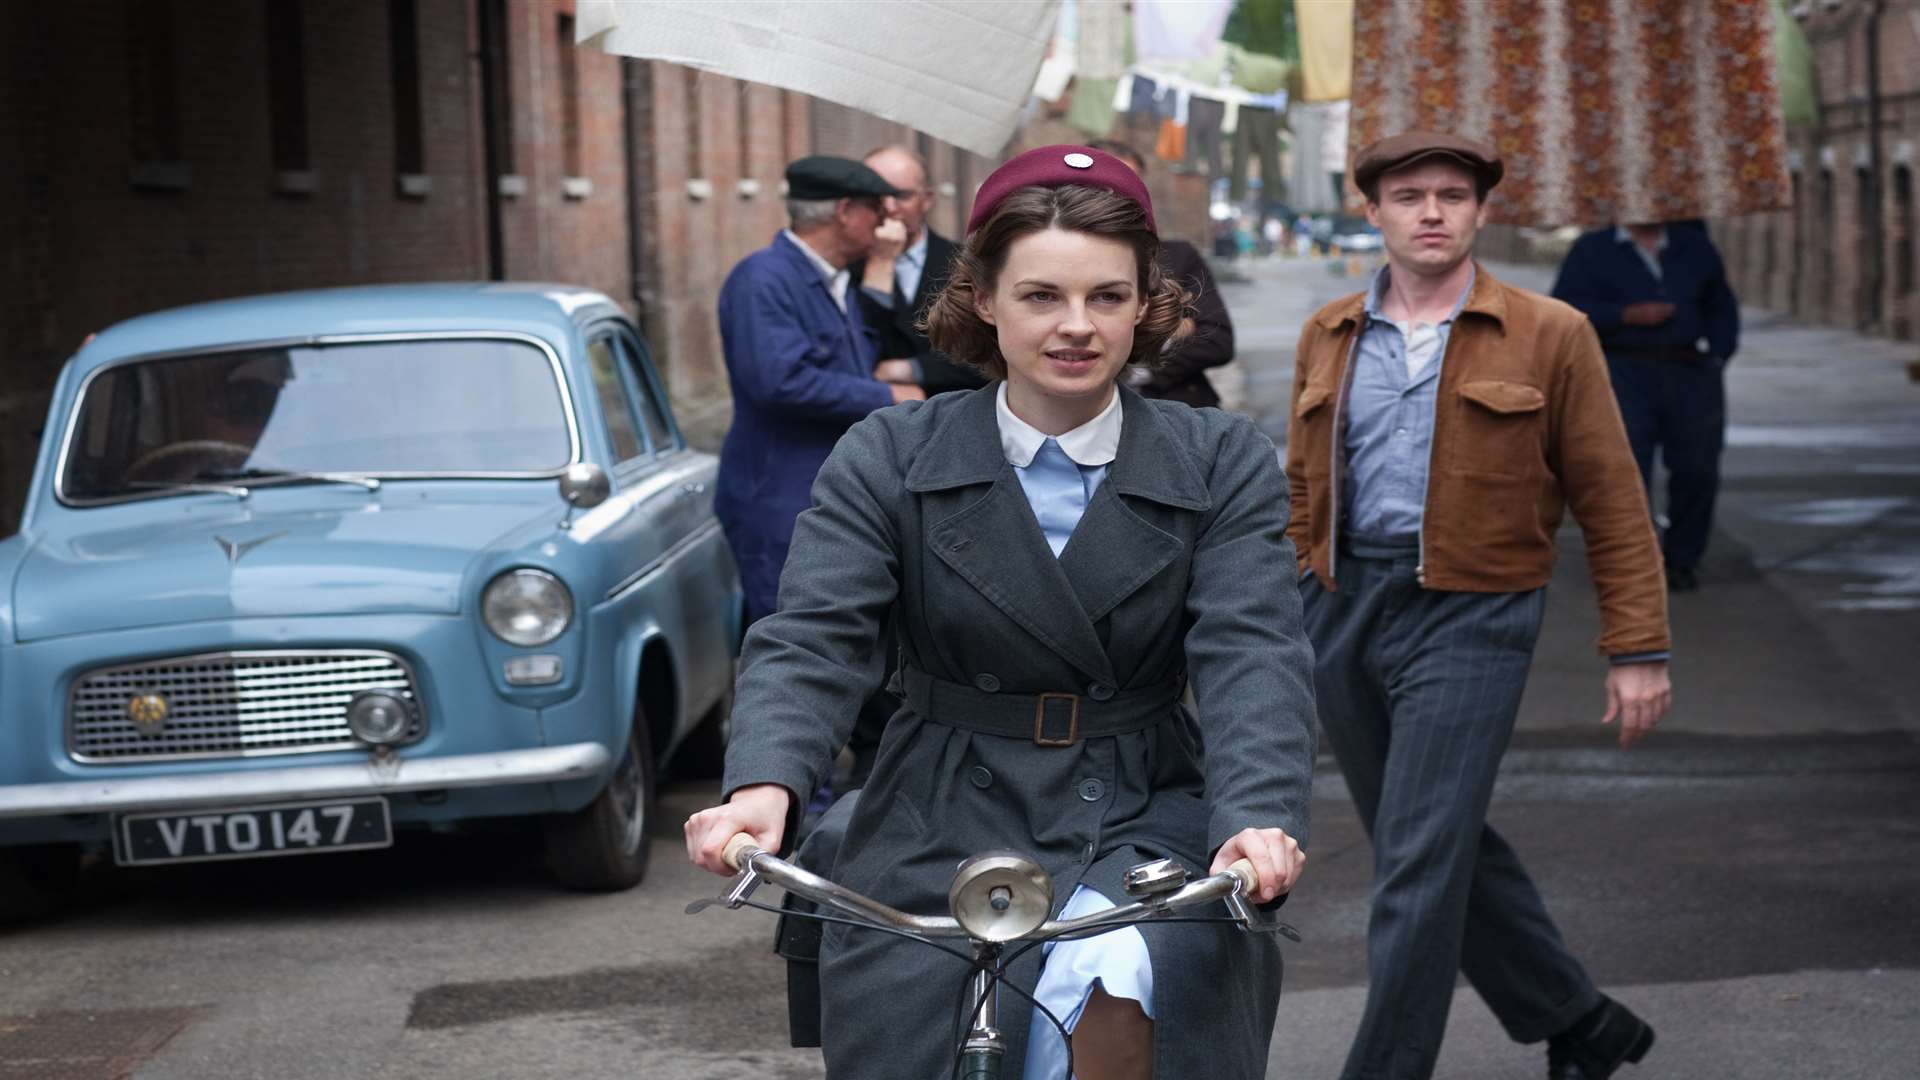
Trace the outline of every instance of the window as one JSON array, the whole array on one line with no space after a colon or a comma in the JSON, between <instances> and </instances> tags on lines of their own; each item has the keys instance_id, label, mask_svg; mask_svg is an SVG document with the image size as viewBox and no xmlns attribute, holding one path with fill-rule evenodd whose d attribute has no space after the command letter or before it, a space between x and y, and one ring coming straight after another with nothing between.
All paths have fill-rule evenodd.
<instances>
[{"instance_id":1,"label":"window","mask_svg":"<svg viewBox=\"0 0 1920 1080\"><path fill-rule=\"evenodd\" d=\"M589 343L588 351L595 393L607 426L616 461L625 462L641 456L645 451L638 433L617 360L611 335L601 335Z\"/></svg>"},{"instance_id":2,"label":"window","mask_svg":"<svg viewBox=\"0 0 1920 1080\"><path fill-rule=\"evenodd\" d=\"M627 371L632 378L639 413L645 427L650 447L655 454L680 448L681 444L674 429L657 380L652 377L651 365L646 358L645 351L633 336L623 333L620 337L621 349Z\"/></svg>"},{"instance_id":3,"label":"window","mask_svg":"<svg viewBox=\"0 0 1920 1080\"><path fill-rule=\"evenodd\" d=\"M394 473L546 475L568 464L574 449L569 419L553 366L544 352L524 343L484 339L417 340L264 348L132 362L104 369L89 380L82 396L60 493L64 499L86 502L148 496L170 485L245 480L249 485L292 481L286 472L331 471Z\"/></svg>"},{"instance_id":4,"label":"window","mask_svg":"<svg viewBox=\"0 0 1920 1080\"><path fill-rule=\"evenodd\" d=\"M299 0L276 0L265 5L268 44L269 102L272 130L272 159L275 172L304 172L310 168L307 121L307 103L304 64L303 3Z\"/></svg>"},{"instance_id":5,"label":"window","mask_svg":"<svg viewBox=\"0 0 1920 1080\"><path fill-rule=\"evenodd\" d=\"M127 63L131 152L135 186L154 188L185 188L187 176L181 152L179 115L175 82L173 10L172 0L135 0L128 4L128 52Z\"/></svg>"},{"instance_id":6,"label":"window","mask_svg":"<svg viewBox=\"0 0 1920 1080\"><path fill-rule=\"evenodd\" d=\"M405 176L425 173L418 35L417 0L388 0L396 173Z\"/></svg>"},{"instance_id":7,"label":"window","mask_svg":"<svg viewBox=\"0 0 1920 1080\"><path fill-rule=\"evenodd\" d=\"M557 32L559 47L559 74L562 116L562 143L564 172L567 177L584 177L582 142L580 93L577 59L579 50L575 43L575 18L570 14L560 14L557 18Z\"/></svg>"}]
</instances>

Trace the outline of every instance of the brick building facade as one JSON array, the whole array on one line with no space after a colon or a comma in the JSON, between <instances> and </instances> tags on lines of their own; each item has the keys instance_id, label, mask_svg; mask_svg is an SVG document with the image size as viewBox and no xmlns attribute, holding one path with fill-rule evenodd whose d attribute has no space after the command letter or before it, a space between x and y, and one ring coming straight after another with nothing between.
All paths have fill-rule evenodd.
<instances>
[{"instance_id":1,"label":"brick building facade","mask_svg":"<svg viewBox=\"0 0 1920 1080\"><path fill-rule=\"evenodd\" d=\"M573 45L572 0L32 0L0 4L0 228L9 237L0 280L0 536L14 527L57 368L88 333L141 312L232 295L367 282L502 278L559 280L599 288L641 318L690 435L710 445L725 427L728 399L712 303L729 268L785 224L780 178L786 161L813 152L856 156L881 143L906 142L928 157L940 198L933 225L956 236L974 190L993 162L868 115L798 94L655 62L625 60Z\"/></svg>"},{"instance_id":2,"label":"brick building facade","mask_svg":"<svg viewBox=\"0 0 1920 1080\"><path fill-rule=\"evenodd\" d=\"M1814 125L1788 127L1794 208L1717 223L1714 229L1736 289L1743 299L1809 320L1910 340L1920 336L1920 232L1916 222L1915 172L1920 169L1920 0L1798 0L1790 7L1813 51L1818 109ZM1868 42L1877 40L1877 55L1870 55Z\"/></svg>"}]
</instances>

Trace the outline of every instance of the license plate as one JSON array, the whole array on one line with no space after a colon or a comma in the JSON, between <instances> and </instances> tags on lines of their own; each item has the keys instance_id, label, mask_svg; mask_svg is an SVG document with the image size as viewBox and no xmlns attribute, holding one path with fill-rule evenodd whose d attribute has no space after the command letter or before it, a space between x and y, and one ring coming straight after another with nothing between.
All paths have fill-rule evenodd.
<instances>
[{"instance_id":1,"label":"license plate","mask_svg":"<svg viewBox=\"0 0 1920 1080\"><path fill-rule=\"evenodd\" d=\"M172 812L116 815L115 824L115 862L121 866L223 860L380 848L393 844L388 805L384 797L373 797Z\"/></svg>"}]
</instances>

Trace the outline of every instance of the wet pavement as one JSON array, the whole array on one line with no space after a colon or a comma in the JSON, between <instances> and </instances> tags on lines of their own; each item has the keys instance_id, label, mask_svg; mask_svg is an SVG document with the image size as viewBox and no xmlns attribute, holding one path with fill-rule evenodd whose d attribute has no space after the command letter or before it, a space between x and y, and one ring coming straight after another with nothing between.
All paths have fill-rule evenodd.
<instances>
[{"instance_id":1,"label":"wet pavement","mask_svg":"<svg viewBox=\"0 0 1920 1080\"><path fill-rule=\"evenodd\" d=\"M1920 1058L1920 920L1912 916L1920 858L1920 391L1901 368L1919 350L1755 317L1729 378L1733 418L1722 511L1702 590L1675 599L1677 711L1648 746L1621 753L1600 726L1602 666L1589 645L1597 629L1576 533L1569 530L1520 730L1491 817L1527 860L1567 938L1605 986L1657 1024L1660 1041L1645 1065L1620 1077L1911 1077ZM681 909L719 885L678 856L678 819L713 796L710 783L673 784L654 824L654 872L643 888L613 897L562 894L544 878L527 829L499 828L461 836L407 834L393 851L133 872L96 867L70 910L41 924L0 929L0 1077L325 1078L641 1076L668 1079L819 1078L818 1053L785 1046L783 971L771 954L769 915ZM1288 948L1288 978L1269 1076L1316 1078L1336 1075L1364 998L1364 927L1371 855L1335 771L1323 760L1308 878L1285 912L1306 940ZM1231 399L1282 437L1297 326L1314 307L1358 286L1322 263L1271 262L1226 285L1243 357L1220 375ZM1541 1051L1509 1043L1474 994L1460 991L1438 1075L1486 1080L1538 1077ZM1540 271L1498 268L1513 280L1539 282Z\"/></svg>"}]
</instances>

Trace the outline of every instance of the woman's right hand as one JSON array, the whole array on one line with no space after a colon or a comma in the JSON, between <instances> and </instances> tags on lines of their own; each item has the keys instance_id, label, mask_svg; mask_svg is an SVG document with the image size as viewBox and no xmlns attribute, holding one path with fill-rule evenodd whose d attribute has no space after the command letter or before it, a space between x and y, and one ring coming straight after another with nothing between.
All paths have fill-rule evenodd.
<instances>
[{"instance_id":1,"label":"woman's right hand","mask_svg":"<svg viewBox=\"0 0 1920 1080\"><path fill-rule=\"evenodd\" d=\"M689 858L695 865L722 876L732 876L736 871L722 860L722 851L732 836L744 832L751 836L759 847L770 852L779 852L793 797L786 787L776 784L757 784L737 789L726 803L697 812L688 819L684 827Z\"/></svg>"}]
</instances>

